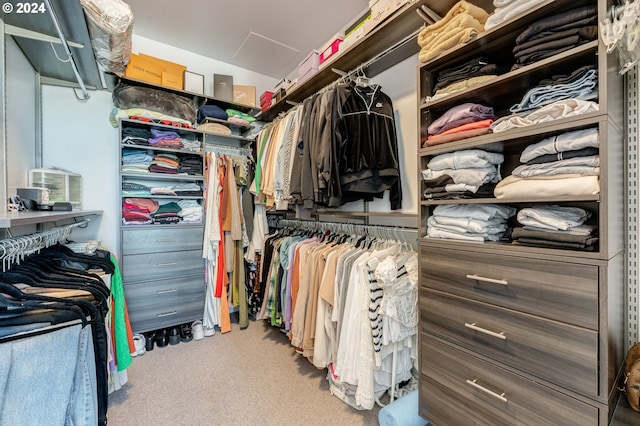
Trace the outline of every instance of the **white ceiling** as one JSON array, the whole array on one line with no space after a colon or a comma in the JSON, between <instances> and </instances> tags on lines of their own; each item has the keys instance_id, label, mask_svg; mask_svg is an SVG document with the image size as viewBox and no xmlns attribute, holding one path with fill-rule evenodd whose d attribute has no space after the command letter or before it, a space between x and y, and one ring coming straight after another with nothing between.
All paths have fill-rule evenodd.
<instances>
[{"instance_id":1,"label":"white ceiling","mask_svg":"<svg viewBox=\"0 0 640 426\"><path fill-rule=\"evenodd\" d=\"M135 34L195 53L279 79L290 74L313 49L318 49L368 7L368 0L214 0L190 0L178 2L174 0L126 0L133 12Z\"/></svg>"}]
</instances>

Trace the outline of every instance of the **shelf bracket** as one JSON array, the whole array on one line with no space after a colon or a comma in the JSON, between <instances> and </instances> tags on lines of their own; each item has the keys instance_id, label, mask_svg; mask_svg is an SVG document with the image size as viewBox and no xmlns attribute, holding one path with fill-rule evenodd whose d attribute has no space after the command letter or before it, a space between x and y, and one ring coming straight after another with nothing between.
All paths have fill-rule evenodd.
<instances>
[{"instance_id":1,"label":"shelf bracket","mask_svg":"<svg viewBox=\"0 0 640 426\"><path fill-rule=\"evenodd\" d=\"M63 33L59 23L58 19L52 6L50 0L44 0L57 32L61 42L67 55L74 74L79 85L82 91L83 97L81 98L76 95L80 101L84 101L88 100L90 96L83 80L80 74L76 63L68 43Z\"/></svg>"},{"instance_id":2,"label":"shelf bracket","mask_svg":"<svg viewBox=\"0 0 640 426\"><path fill-rule=\"evenodd\" d=\"M38 41L49 42L59 44L63 44L63 42L60 38L48 35L9 24L5 24L5 34L10 36L23 38L30 39ZM71 41L67 41L67 44L71 47L83 49L84 45L83 44Z\"/></svg>"}]
</instances>

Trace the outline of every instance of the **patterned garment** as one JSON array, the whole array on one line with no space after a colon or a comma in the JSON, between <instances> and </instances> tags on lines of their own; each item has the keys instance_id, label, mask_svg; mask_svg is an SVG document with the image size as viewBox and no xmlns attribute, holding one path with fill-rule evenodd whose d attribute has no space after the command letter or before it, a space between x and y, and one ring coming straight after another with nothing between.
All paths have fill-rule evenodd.
<instances>
[{"instance_id":1,"label":"patterned garment","mask_svg":"<svg viewBox=\"0 0 640 426\"><path fill-rule=\"evenodd\" d=\"M255 257L255 262L246 262L247 279L245 280L249 309L249 317L255 320L260 310L262 304L262 300L260 294L260 282L257 278L258 271L260 270L261 257L261 253L256 252Z\"/></svg>"}]
</instances>

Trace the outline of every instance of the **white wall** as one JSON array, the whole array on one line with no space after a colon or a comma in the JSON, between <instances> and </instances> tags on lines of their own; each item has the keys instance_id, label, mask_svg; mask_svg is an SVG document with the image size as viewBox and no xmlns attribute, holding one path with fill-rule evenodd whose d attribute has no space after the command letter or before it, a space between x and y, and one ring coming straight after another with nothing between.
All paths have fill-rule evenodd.
<instances>
[{"instance_id":1,"label":"white wall","mask_svg":"<svg viewBox=\"0 0 640 426\"><path fill-rule=\"evenodd\" d=\"M42 90L43 126L43 167L57 167L82 175L83 185L83 210L102 210L104 215L90 217L91 223L87 229L74 229L71 238L78 241L93 239L100 239L106 248L113 251L117 249L117 242L119 222L118 183L118 149L117 130L110 125L109 114L113 107L111 93L106 91L91 91L89 101L82 102L77 100L72 89L45 85Z\"/></svg>"},{"instance_id":2,"label":"white wall","mask_svg":"<svg viewBox=\"0 0 640 426\"><path fill-rule=\"evenodd\" d=\"M28 170L36 166L36 116L37 112L36 105L36 98L38 94L36 88L36 75L31 65L24 56L11 37L5 36L6 48L6 138L7 148L6 152L7 176L7 196L16 195L16 188L28 186Z\"/></svg>"}]
</instances>

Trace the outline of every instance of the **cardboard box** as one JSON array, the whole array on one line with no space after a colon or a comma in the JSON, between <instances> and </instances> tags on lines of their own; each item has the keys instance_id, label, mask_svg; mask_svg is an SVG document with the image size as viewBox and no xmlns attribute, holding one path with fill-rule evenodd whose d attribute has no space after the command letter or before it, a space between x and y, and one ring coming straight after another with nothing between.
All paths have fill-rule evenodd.
<instances>
[{"instance_id":1,"label":"cardboard box","mask_svg":"<svg viewBox=\"0 0 640 426\"><path fill-rule=\"evenodd\" d=\"M318 72L318 68L310 68L306 73L298 77L298 85L299 85L303 83L311 77Z\"/></svg>"},{"instance_id":2,"label":"cardboard box","mask_svg":"<svg viewBox=\"0 0 640 426\"><path fill-rule=\"evenodd\" d=\"M339 46L339 51L343 51L347 49L354 44L359 40L365 37L366 34L365 29L365 21L362 25L350 32Z\"/></svg>"},{"instance_id":3,"label":"cardboard box","mask_svg":"<svg viewBox=\"0 0 640 426\"><path fill-rule=\"evenodd\" d=\"M319 64L321 65L338 52L340 44L342 43L344 38L341 36L336 36L328 45L324 46L320 53L319 58Z\"/></svg>"},{"instance_id":4,"label":"cardboard box","mask_svg":"<svg viewBox=\"0 0 640 426\"><path fill-rule=\"evenodd\" d=\"M313 70L317 71L319 67L319 50L314 50L302 61L301 61L298 68L299 82L300 84L300 78L306 75Z\"/></svg>"},{"instance_id":5,"label":"cardboard box","mask_svg":"<svg viewBox=\"0 0 640 426\"><path fill-rule=\"evenodd\" d=\"M180 90L183 90L183 78L175 75L171 73L164 71L162 74L162 80L161 82L162 86L173 88Z\"/></svg>"},{"instance_id":6,"label":"cardboard box","mask_svg":"<svg viewBox=\"0 0 640 426\"><path fill-rule=\"evenodd\" d=\"M226 101L233 102L233 76L224 75L218 74L214 74L214 83L213 96L217 99Z\"/></svg>"},{"instance_id":7,"label":"cardboard box","mask_svg":"<svg viewBox=\"0 0 640 426\"><path fill-rule=\"evenodd\" d=\"M233 102L239 104L254 107L256 106L256 86L233 85Z\"/></svg>"},{"instance_id":8,"label":"cardboard box","mask_svg":"<svg viewBox=\"0 0 640 426\"><path fill-rule=\"evenodd\" d=\"M125 71L125 77L139 80L154 84L161 85L162 83L162 74L164 70L161 66L154 62L143 58L136 54L131 53L130 56L130 60Z\"/></svg>"},{"instance_id":9,"label":"cardboard box","mask_svg":"<svg viewBox=\"0 0 640 426\"><path fill-rule=\"evenodd\" d=\"M187 68L186 66L172 62L149 55L143 53L139 53L138 56L143 59L154 63L162 67L163 71L169 74L173 75L173 77L166 76L166 80L172 82L168 87L176 88L183 91L184 85L184 79L183 75Z\"/></svg>"},{"instance_id":10,"label":"cardboard box","mask_svg":"<svg viewBox=\"0 0 640 426\"><path fill-rule=\"evenodd\" d=\"M374 4L371 9L371 19L365 22L365 32L368 33L384 21L404 5L410 1L408 0L380 0Z\"/></svg>"}]
</instances>

